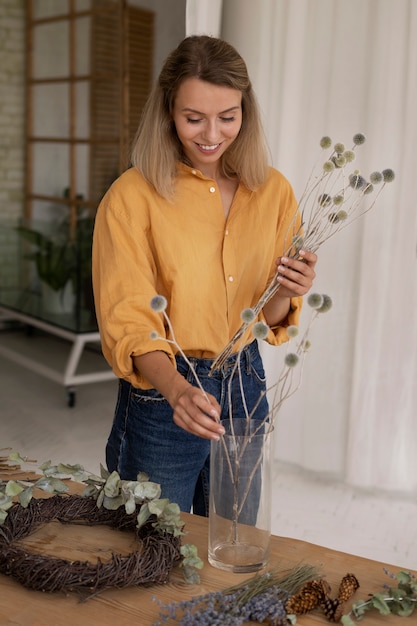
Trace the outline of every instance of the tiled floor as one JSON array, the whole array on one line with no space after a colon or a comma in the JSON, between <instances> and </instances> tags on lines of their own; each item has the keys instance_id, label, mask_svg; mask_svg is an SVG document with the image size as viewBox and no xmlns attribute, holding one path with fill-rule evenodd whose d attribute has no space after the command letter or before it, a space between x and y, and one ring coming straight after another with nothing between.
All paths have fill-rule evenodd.
<instances>
[{"instance_id":1,"label":"tiled floor","mask_svg":"<svg viewBox=\"0 0 417 626\"><path fill-rule=\"evenodd\" d=\"M403 568L417 569L417 501L384 494L371 494L277 463L274 469L274 480L272 530L275 534L292 537L367 557ZM41 462L50 459L55 462L77 463L94 472L98 472L100 463L104 463L104 448L113 413L117 384L116 380L78 386L75 407L68 408L66 392L60 385L9 361L0 355L0 447L10 447ZM30 336L21 331L0 331L0 343L38 356L41 360L62 368L68 349L67 343L36 332ZM101 355L95 350L86 352L82 361L82 368L89 369L103 366Z\"/></svg>"}]
</instances>

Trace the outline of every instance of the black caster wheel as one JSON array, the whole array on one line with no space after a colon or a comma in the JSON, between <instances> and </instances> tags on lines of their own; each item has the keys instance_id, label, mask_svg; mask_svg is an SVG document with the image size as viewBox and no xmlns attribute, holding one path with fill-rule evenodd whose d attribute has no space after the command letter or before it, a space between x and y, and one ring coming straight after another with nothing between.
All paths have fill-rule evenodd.
<instances>
[{"instance_id":1,"label":"black caster wheel","mask_svg":"<svg viewBox=\"0 0 417 626\"><path fill-rule=\"evenodd\" d=\"M74 389L68 389L67 392L67 406L71 408L75 406L76 400L76 393Z\"/></svg>"}]
</instances>

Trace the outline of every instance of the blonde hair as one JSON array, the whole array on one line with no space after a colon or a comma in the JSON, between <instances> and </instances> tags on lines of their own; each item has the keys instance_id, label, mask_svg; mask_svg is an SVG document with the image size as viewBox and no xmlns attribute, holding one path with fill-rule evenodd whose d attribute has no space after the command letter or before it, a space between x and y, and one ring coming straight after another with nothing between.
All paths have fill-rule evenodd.
<instances>
[{"instance_id":1,"label":"blonde hair","mask_svg":"<svg viewBox=\"0 0 417 626\"><path fill-rule=\"evenodd\" d=\"M131 158L132 163L156 190L163 197L170 198L173 194L178 161L187 162L172 119L172 113L176 95L182 82L189 78L197 78L215 85L230 87L242 93L242 125L238 136L221 158L222 173L228 177L237 176L249 189L254 190L266 180L268 165L266 143L260 120L259 110L245 63L234 47L223 40L205 35L186 37L167 58L156 83L145 105L133 146Z\"/></svg>"}]
</instances>

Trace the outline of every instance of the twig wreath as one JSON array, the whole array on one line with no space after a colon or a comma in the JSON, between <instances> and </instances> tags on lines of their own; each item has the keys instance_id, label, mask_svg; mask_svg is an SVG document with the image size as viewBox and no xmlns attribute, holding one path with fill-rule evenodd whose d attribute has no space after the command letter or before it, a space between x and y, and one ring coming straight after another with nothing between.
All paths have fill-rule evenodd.
<instances>
[{"instance_id":1,"label":"twig wreath","mask_svg":"<svg viewBox=\"0 0 417 626\"><path fill-rule=\"evenodd\" d=\"M139 475L137 481L122 481L116 472L110 474L102 468L103 478L85 473L81 466L58 465L53 467L49 462L40 467L45 475L35 481L0 481L0 512L3 513L0 525L0 573L13 577L25 587L44 592L78 592L83 600L88 599L106 589L166 583L172 569L178 562L184 569L184 577L192 583L197 579L195 568L200 569L203 564L197 555L195 546L181 544L184 523L179 518L179 506L166 499L160 499L160 485L147 481L147 476ZM56 520L64 524L105 525L117 530L133 532L136 540L135 550L126 555L112 553L108 560L97 559L96 563L89 561L74 561L50 555L33 553L20 542L43 525ZM64 473L82 477L87 487L82 495L67 495L68 487L59 477ZM36 487L57 494L46 498L33 498L33 491ZM13 452L9 459L15 461L20 457Z\"/></svg>"},{"instance_id":2,"label":"twig wreath","mask_svg":"<svg viewBox=\"0 0 417 626\"><path fill-rule=\"evenodd\" d=\"M107 588L114 587L119 588L150 583L163 583L167 581L170 572L176 561L180 561L180 538L167 533L163 536L148 523L140 529L136 529L136 514L126 514L124 509L114 510L98 509L93 499L75 495L64 496L56 495L50 498L32 500L26 509L17 503L11 508L5 523L0 529L0 571L14 578L25 587L44 592L70 592L77 591L90 597ZM106 525L119 530L136 531L137 548L128 555L112 554L110 560L103 562L99 557L96 563L85 561L72 561L47 555L34 554L17 543L20 539L26 538L42 525L55 520L64 523L84 523L90 525Z\"/></svg>"}]
</instances>

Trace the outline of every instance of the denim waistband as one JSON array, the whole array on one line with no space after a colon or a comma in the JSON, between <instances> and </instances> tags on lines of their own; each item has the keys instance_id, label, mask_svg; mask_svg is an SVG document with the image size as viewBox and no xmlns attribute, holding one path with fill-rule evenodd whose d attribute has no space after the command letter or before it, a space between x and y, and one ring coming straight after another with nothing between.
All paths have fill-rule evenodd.
<instances>
[{"instance_id":1,"label":"denim waistband","mask_svg":"<svg viewBox=\"0 0 417 626\"><path fill-rule=\"evenodd\" d=\"M241 350L231 355L224 363L221 367L210 374L214 377L222 378L229 373L231 369L235 367L238 358L240 358L240 365L244 367L247 373L249 374L252 360L259 356L259 349L257 340L254 340L253 342L247 345ZM198 376L208 376L215 359L200 358L192 357L187 357L187 359L180 355L176 355L177 368L182 369L186 369L189 367L187 361L191 364Z\"/></svg>"}]
</instances>

